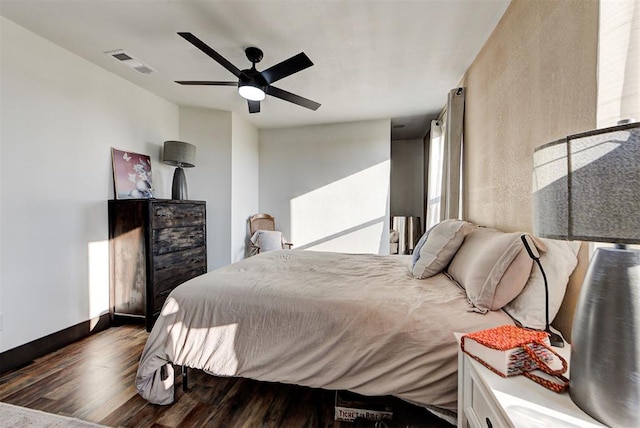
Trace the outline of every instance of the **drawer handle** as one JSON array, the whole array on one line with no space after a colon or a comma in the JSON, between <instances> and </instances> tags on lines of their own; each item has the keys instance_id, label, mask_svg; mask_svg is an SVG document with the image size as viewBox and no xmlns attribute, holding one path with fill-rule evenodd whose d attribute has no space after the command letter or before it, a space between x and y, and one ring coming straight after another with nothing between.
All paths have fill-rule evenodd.
<instances>
[{"instance_id":1,"label":"drawer handle","mask_svg":"<svg viewBox=\"0 0 640 428\"><path fill-rule=\"evenodd\" d=\"M487 428L493 428L493 426L491 421L488 416L486 419L486 422Z\"/></svg>"}]
</instances>

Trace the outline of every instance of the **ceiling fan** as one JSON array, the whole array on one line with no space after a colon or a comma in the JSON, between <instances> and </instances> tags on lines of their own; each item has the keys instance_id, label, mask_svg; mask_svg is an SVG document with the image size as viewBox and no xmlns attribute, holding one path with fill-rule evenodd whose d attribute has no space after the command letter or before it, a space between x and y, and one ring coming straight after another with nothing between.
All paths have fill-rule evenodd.
<instances>
[{"instance_id":1,"label":"ceiling fan","mask_svg":"<svg viewBox=\"0 0 640 428\"><path fill-rule=\"evenodd\" d=\"M191 33L187 32L178 32L179 35L216 61L238 78L238 82L224 81L175 81L179 84L188 85L237 86L240 95L247 100L249 113L260 113L260 101L264 99L267 94L312 110L317 110L321 104L273 86L271 84L281 79L303 70L313 65L310 59L302 52L261 72L255 68L255 64L261 61L264 53L257 47L249 47L245 49L245 54L253 66L249 69L241 70L235 66L221 55Z\"/></svg>"}]
</instances>

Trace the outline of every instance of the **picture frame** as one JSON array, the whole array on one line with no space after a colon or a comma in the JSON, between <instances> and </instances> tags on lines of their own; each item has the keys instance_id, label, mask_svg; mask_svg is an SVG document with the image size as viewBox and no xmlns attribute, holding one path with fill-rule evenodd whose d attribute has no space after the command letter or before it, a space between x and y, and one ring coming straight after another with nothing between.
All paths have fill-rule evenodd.
<instances>
[{"instance_id":1,"label":"picture frame","mask_svg":"<svg viewBox=\"0 0 640 428\"><path fill-rule=\"evenodd\" d=\"M151 162L150 156L146 155L118 149L112 147L112 157L115 199L149 199L153 197Z\"/></svg>"}]
</instances>

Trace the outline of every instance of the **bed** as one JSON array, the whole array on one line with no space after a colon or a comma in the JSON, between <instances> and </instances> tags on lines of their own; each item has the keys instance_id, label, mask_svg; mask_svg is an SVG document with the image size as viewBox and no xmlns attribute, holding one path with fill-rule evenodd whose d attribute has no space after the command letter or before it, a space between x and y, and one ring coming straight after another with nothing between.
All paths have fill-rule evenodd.
<instances>
[{"instance_id":1,"label":"bed","mask_svg":"<svg viewBox=\"0 0 640 428\"><path fill-rule=\"evenodd\" d=\"M393 395L411 403L455 413L457 397L457 345L452 332L468 332L514 322L512 313L483 307L482 298L474 295L467 274L478 277L478 271L487 270L486 261L478 256L478 244L486 246L486 230L477 237L479 229L462 222L447 230L449 248L456 235L459 240L443 259L442 242L429 235L416 251L425 257L388 256L288 250L265 252L190 280L175 289L168 298L144 348L136 377L137 391L151 403L165 405L174 402L173 365L188 366L218 376L232 376L336 390L349 390L367 396ZM531 261L517 265L516 259L523 260L520 249L511 249L506 259L503 253L497 262L502 273L498 279L514 281L508 270L526 270L525 284L517 287L522 295L535 274ZM415 273L421 259L441 266L424 278ZM496 276L496 261L490 261L489 276ZM434 245L440 250L435 256L426 250Z\"/></svg>"}]
</instances>

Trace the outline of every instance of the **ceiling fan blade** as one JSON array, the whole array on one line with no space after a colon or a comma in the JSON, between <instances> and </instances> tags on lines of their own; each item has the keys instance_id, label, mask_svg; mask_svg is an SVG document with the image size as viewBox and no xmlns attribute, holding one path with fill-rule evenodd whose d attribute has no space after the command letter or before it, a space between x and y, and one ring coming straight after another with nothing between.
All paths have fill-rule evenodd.
<instances>
[{"instance_id":1,"label":"ceiling fan blade","mask_svg":"<svg viewBox=\"0 0 640 428\"><path fill-rule=\"evenodd\" d=\"M174 82L183 85L202 85L223 86L238 86L238 82L218 81L176 81Z\"/></svg>"},{"instance_id":2,"label":"ceiling fan blade","mask_svg":"<svg viewBox=\"0 0 640 428\"><path fill-rule=\"evenodd\" d=\"M249 113L259 113L260 111L260 101L257 101L247 100L248 104Z\"/></svg>"},{"instance_id":3,"label":"ceiling fan blade","mask_svg":"<svg viewBox=\"0 0 640 428\"><path fill-rule=\"evenodd\" d=\"M216 61L233 74L237 77L244 76L244 73L225 58L191 33L187 32L178 32L177 34L179 35Z\"/></svg>"},{"instance_id":4,"label":"ceiling fan blade","mask_svg":"<svg viewBox=\"0 0 640 428\"><path fill-rule=\"evenodd\" d=\"M313 65L313 62L302 52L271 67L261 72L262 75L269 85L274 82L305 69Z\"/></svg>"},{"instance_id":5,"label":"ceiling fan blade","mask_svg":"<svg viewBox=\"0 0 640 428\"><path fill-rule=\"evenodd\" d=\"M273 96L281 99L301 106L316 111L321 105L321 104L281 89L269 85L266 89L266 93Z\"/></svg>"}]
</instances>

